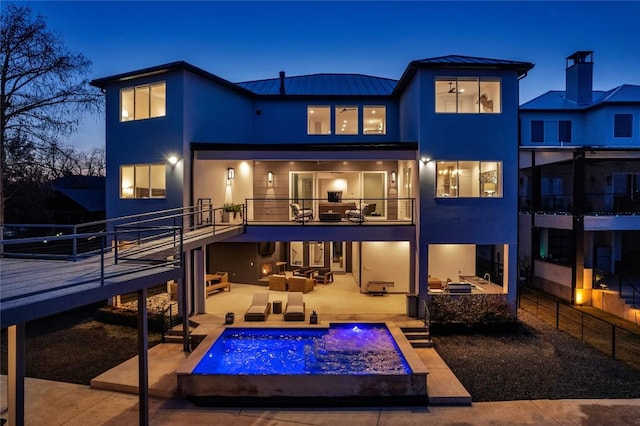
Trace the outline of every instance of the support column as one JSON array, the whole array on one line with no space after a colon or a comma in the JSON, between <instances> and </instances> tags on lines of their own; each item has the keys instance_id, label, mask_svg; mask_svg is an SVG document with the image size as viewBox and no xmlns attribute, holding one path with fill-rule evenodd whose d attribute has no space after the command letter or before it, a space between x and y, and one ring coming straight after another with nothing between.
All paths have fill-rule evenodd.
<instances>
[{"instance_id":1,"label":"support column","mask_svg":"<svg viewBox=\"0 0 640 426\"><path fill-rule=\"evenodd\" d=\"M25 373L25 323L13 325L8 327L8 361L7 382L8 422L9 426L19 426L24 425Z\"/></svg>"},{"instance_id":2,"label":"support column","mask_svg":"<svg viewBox=\"0 0 640 426\"><path fill-rule=\"evenodd\" d=\"M139 424L142 426L149 426L149 400L148 377L148 332L147 309L146 301L147 297L147 289L144 288L137 291L138 311L138 354L139 392Z\"/></svg>"},{"instance_id":3,"label":"support column","mask_svg":"<svg viewBox=\"0 0 640 426\"><path fill-rule=\"evenodd\" d=\"M191 258L193 261L193 274L192 278L193 284L194 303L195 307L194 312L202 314L206 313L206 296L205 285L206 261L205 257L206 247L200 247L200 248L193 250L193 254Z\"/></svg>"},{"instance_id":4,"label":"support column","mask_svg":"<svg viewBox=\"0 0 640 426\"><path fill-rule=\"evenodd\" d=\"M190 347L189 328L189 320L188 299L187 278L186 276L187 266L185 263L185 253L180 254L183 256L182 262L183 268L183 273L182 277L178 283L179 292L181 296L179 301L180 305L180 309L182 313L183 327L183 350L186 354L191 351Z\"/></svg>"},{"instance_id":5,"label":"support column","mask_svg":"<svg viewBox=\"0 0 640 426\"><path fill-rule=\"evenodd\" d=\"M585 155L583 150L574 151L573 168L573 195L572 199L573 207L572 213L573 217L573 227L572 231L574 246L574 253L575 261L572 270L572 288L571 303L576 303L576 289L582 289L584 276L584 221L585 199Z\"/></svg>"}]
</instances>

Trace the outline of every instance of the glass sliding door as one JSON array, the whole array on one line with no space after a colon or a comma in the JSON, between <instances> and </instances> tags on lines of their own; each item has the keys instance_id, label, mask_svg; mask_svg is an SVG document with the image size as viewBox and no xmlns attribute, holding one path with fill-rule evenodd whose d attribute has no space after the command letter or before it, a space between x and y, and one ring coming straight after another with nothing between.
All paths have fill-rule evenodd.
<instances>
[{"instance_id":1,"label":"glass sliding door","mask_svg":"<svg viewBox=\"0 0 640 426\"><path fill-rule=\"evenodd\" d=\"M386 207L386 172L362 172L362 187L363 201L370 204L369 215L375 212L377 217L377 215L385 217L387 216Z\"/></svg>"},{"instance_id":2,"label":"glass sliding door","mask_svg":"<svg viewBox=\"0 0 640 426\"><path fill-rule=\"evenodd\" d=\"M299 204L300 208L309 209L314 209L314 173L305 172L290 172L290 203L294 203Z\"/></svg>"}]
</instances>

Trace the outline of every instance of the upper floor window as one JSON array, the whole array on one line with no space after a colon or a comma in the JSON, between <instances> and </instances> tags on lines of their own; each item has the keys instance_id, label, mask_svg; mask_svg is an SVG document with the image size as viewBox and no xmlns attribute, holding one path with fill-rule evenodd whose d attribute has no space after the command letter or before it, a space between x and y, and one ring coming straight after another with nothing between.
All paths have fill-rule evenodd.
<instances>
[{"instance_id":1,"label":"upper floor window","mask_svg":"<svg viewBox=\"0 0 640 426\"><path fill-rule=\"evenodd\" d=\"M356 135L358 134L358 106L335 106L335 134Z\"/></svg>"},{"instance_id":2,"label":"upper floor window","mask_svg":"<svg viewBox=\"0 0 640 426\"><path fill-rule=\"evenodd\" d=\"M632 137L632 114L614 114L614 137Z\"/></svg>"},{"instance_id":3,"label":"upper floor window","mask_svg":"<svg viewBox=\"0 0 640 426\"><path fill-rule=\"evenodd\" d=\"M572 140L572 124L570 120L560 120L558 123L558 141L562 143L570 143Z\"/></svg>"},{"instance_id":4,"label":"upper floor window","mask_svg":"<svg viewBox=\"0 0 640 426\"><path fill-rule=\"evenodd\" d=\"M310 105L307 108L307 134L312 135L357 135L361 134L370 135L382 135L386 134L386 107L381 105L379 106L364 105L362 117L360 115L360 106L354 105L318 106ZM333 127L332 124L332 107L333 109ZM359 125L362 118L362 126Z\"/></svg>"},{"instance_id":5,"label":"upper floor window","mask_svg":"<svg viewBox=\"0 0 640 426\"><path fill-rule=\"evenodd\" d=\"M308 128L308 134L312 135L323 134L331 134L331 114L329 106L307 106Z\"/></svg>"},{"instance_id":6,"label":"upper floor window","mask_svg":"<svg viewBox=\"0 0 640 426\"><path fill-rule=\"evenodd\" d=\"M444 77L435 79L435 98L436 104L435 109L437 113L501 113L501 82L499 78L471 77Z\"/></svg>"},{"instance_id":7,"label":"upper floor window","mask_svg":"<svg viewBox=\"0 0 640 426\"><path fill-rule=\"evenodd\" d=\"M145 119L166 116L166 82L160 82L156 83L120 89L120 122Z\"/></svg>"},{"instance_id":8,"label":"upper floor window","mask_svg":"<svg viewBox=\"0 0 640 426\"><path fill-rule=\"evenodd\" d=\"M146 164L122 165L120 169L120 198L127 199L166 198L166 167L164 163L157 163L155 164Z\"/></svg>"},{"instance_id":9,"label":"upper floor window","mask_svg":"<svg viewBox=\"0 0 640 426\"><path fill-rule=\"evenodd\" d=\"M436 168L436 197L502 197L502 162L496 161L438 161Z\"/></svg>"},{"instance_id":10,"label":"upper floor window","mask_svg":"<svg viewBox=\"0 0 640 426\"><path fill-rule=\"evenodd\" d=\"M370 134L386 134L386 106L363 106L363 132L365 135Z\"/></svg>"},{"instance_id":11,"label":"upper floor window","mask_svg":"<svg viewBox=\"0 0 640 426\"><path fill-rule=\"evenodd\" d=\"M531 123L531 142L544 142L544 121L540 120L532 120Z\"/></svg>"}]
</instances>

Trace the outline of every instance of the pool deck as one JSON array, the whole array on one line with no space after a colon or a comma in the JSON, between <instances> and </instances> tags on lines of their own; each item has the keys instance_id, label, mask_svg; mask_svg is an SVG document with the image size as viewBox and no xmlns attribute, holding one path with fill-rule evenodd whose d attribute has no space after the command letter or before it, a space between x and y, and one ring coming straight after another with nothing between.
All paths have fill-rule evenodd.
<instances>
[{"instance_id":1,"label":"pool deck","mask_svg":"<svg viewBox=\"0 0 640 426\"><path fill-rule=\"evenodd\" d=\"M470 395L433 348L413 348L428 371L427 384L427 389L430 405L442 404L451 405L468 405L472 402ZM159 344L149 350L149 395L166 398L178 397L177 377L174 373L185 361L188 354L183 353L181 344ZM127 361L98 376L91 381L91 388L120 392L138 394L137 356ZM224 323L224 317L217 315L199 315L192 318L201 325L194 330L193 334L206 334L220 328ZM391 318L395 319L394 323L399 327L412 326L422 326L422 322L404 317L405 321L398 321L397 316L373 315L364 318L358 314L358 321L387 321ZM305 323L286 322L270 317L267 322L260 323L237 321L234 325L258 326L262 325L273 326L301 326ZM321 319L321 323L329 323L333 321L350 321L357 320L348 315L337 315Z\"/></svg>"}]
</instances>

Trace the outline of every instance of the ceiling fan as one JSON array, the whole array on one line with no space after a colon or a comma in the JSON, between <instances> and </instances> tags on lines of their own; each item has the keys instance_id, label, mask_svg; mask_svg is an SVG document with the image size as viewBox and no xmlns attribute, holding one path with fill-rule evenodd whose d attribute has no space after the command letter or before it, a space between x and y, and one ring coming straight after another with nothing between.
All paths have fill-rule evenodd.
<instances>
[{"instance_id":1,"label":"ceiling fan","mask_svg":"<svg viewBox=\"0 0 640 426\"><path fill-rule=\"evenodd\" d=\"M464 89L457 90L456 86L453 85L453 82L449 82L449 89L446 91L440 92L437 94L452 94L463 93L464 91Z\"/></svg>"},{"instance_id":2,"label":"ceiling fan","mask_svg":"<svg viewBox=\"0 0 640 426\"><path fill-rule=\"evenodd\" d=\"M348 107L344 107L338 112L341 113L348 111L357 110L357 107L347 108Z\"/></svg>"}]
</instances>

